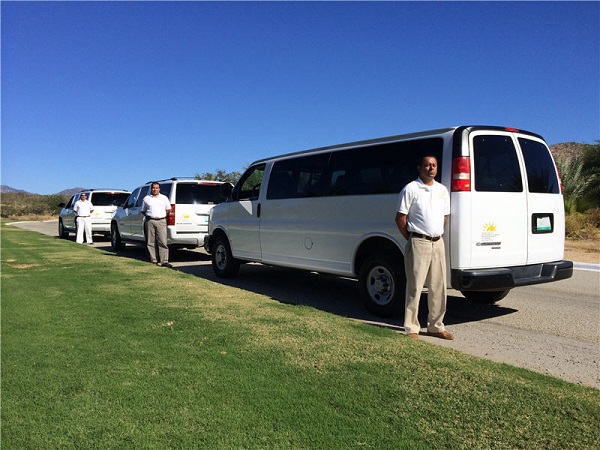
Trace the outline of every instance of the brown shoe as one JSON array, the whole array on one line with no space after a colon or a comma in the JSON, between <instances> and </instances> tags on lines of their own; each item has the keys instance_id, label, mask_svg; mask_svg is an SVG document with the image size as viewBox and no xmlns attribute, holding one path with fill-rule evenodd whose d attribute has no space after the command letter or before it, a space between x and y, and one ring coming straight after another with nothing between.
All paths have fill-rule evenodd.
<instances>
[{"instance_id":1,"label":"brown shoe","mask_svg":"<svg viewBox=\"0 0 600 450\"><path fill-rule=\"evenodd\" d=\"M408 333L407 336L412 339L418 339L418 333Z\"/></svg>"},{"instance_id":2,"label":"brown shoe","mask_svg":"<svg viewBox=\"0 0 600 450\"><path fill-rule=\"evenodd\" d=\"M161 264L163 266L161 267L173 268L173 265L168 262L165 262Z\"/></svg>"},{"instance_id":3,"label":"brown shoe","mask_svg":"<svg viewBox=\"0 0 600 450\"><path fill-rule=\"evenodd\" d=\"M450 333L446 331L441 331L443 332L428 332L427 335L430 336L435 337L446 340L453 340L454 338L454 336Z\"/></svg>"}]
</instances>

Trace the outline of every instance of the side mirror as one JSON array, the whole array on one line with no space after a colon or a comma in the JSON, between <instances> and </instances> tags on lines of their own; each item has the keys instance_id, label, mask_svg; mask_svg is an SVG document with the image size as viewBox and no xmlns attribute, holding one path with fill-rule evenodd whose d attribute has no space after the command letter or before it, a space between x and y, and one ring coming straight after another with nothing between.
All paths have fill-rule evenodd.
<instances>
[{"instance_id":1,"label":"side mirror","mask_svg":"<svg viewBox=\"0 0 600 450\"><path fill-rule=\"evenodd\" d=\"M228 183L223 183L220 187L220 193L221 197L225 198L229 198L233 189L233 185L232 184L227 182Z\"/></svg>"},{"instance_id":2,"label":"side mirror","mask_svg":"<svg viewBox=\"0 0 600 450\"><path fill-rule=\"evenodd\" d=\"M57 206L61 208L64 208L65 207L65 203L62 202L57 205Z\"/></svg>"},{"instance_id":3,"label":"side mirror","mask_svg":"<svg viewBox=\"0 0 600 450\"><path fill-rule=\"evenodd\" d=\"M117 199L112 202L112 205L117 207L121 206L124 202L124 200L118 199Z\"/></svg>"}]
</instances>

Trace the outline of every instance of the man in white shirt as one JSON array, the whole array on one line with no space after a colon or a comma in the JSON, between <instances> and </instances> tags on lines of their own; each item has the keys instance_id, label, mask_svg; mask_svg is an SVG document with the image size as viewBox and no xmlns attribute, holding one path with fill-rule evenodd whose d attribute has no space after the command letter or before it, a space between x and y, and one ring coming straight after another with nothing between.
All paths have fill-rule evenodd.
<instances>
[{"instance_id":1,"label":"man in white shirt","mask_svg":"<svg viewBox=\"0 0 600 450\"><path fill-rule=\"evenodd\" d=\"M417 166L419 177L404 187L400 194L398 208L396 215L396 223L401 234L408 240L405 251L406 298L404 326L407 336L417 340L421 327L418 320L419 302L424 284L428 285L428 305L427 334L442 339L453 340L454 336L445 330L443 322L446 310L446 275L445 248L443 239L444 225L450 212L450 198L446 187L434 179L437 173L437 158L425 155Z\"/></svg>"},{"instance_id":2,"label":"man in white shirt","mask_svg":"<svg viewBox=\"0 0 600 450\"><path fill-rule=\"evenodd\" d=\"M169 256L169 251L167 243L167 218L171 211L171 205L169 199L164 195L160 193L160 184L155 182L151 184L151 193L144 197L142 205L142 213L145 217L145 226L147 241L147 248L151 262L157 265L170 268L174 267L168 262ZM158 256L157 253L157 245L158 247Z\"/></svg>"},{"instance_id":3,"label":"man in white shirt","mask_svg":"<svg viewBox=\"0 0 600 450\"><path fill-rule=\"evenodd\" d=\"M94 208L91 202L87 200L87 193L80 193L80 199L74 204L73 210L76 215L77 228L76 237L76 242L80 244L84 243L83 237L85 232L86 243L89 245L93 244L92 237L92 226L91 213L93 212Z\"/></svg>"}]
</instances>

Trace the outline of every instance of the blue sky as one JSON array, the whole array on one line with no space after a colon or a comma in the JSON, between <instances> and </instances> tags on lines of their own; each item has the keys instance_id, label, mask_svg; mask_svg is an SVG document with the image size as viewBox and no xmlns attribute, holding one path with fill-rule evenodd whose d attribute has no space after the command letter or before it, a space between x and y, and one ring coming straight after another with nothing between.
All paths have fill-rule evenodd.
<instances>
[{"instance_id":1,"label":"blue sky","mask_svg":"<svg viewBox=\"0 0 600 450\"><path fill-rule=\"evenodd\" d=\"M222 170L239 171L258 158L315 147L456 125L485 124L523 128L543 135L550 145L563 142L595 143L600 137L600 2L9 2L1 3L1 184L40 194L51 194L76 186L132 189L149 180Z\"/></svg>"}]
</instances>

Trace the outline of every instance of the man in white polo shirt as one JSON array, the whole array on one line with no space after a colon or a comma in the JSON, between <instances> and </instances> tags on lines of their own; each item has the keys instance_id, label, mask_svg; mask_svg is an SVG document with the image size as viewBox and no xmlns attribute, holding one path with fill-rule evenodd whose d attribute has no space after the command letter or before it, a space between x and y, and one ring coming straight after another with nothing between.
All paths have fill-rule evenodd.
<instances>
[{"instance_id":1,"label":"man in white polo shirt","mask_svg":"<svg viewBox=\"0 0 600 450\"><path fill-rule=\"evenodd\" d=\"M145 217L146 223L145 223L147 242L147 248L151 262L154 264L169 268L173 267L169 262L169 251L167 243L167 218L171 211L171 205L169 199L164 195L160 193L160 184L155 182L151 184L151 193L144 197L142 205L142 213ZM157 253L157 245L158 247L158 256Z\"/></svg>"},{"instance_id":2,"label":"man in white polo shirt","mask_svg":"<svg viewBox=\"0 0 600 450\"><path fill-rule=\"evenodd\" d=\"M448 191L445 186L434 180L438 167L436 158L432 156L424 156L417 166L419 177L404 187L400 194L398 208L396 215L396 223L401 233L408 241L405 250L406 296L404 327L407 335L417 340L421 327L418 320L419 302L424 284L428 285L428 306L427 335L449 340L454 339L453 335L446 331L443 322L446 310L446 270L444 242L442 236L447 217L450 213L450 200Z\"/></svg>"},{"instance_id":3,"label":"man in white polo shirt","mask_svg":"<svg viewBox=\"0 0 600 450\"><path fill-rule=\"evenodd\" d=\"M80 244L84 242L83 238L85 233L86 242L89 246L93 243L92 238L92 223L91 214L94 210L93 204L87 199L87 193L81 193L80 198L74 205L73 210L76 215L77 228L76 235L76 242Z\"/></svg>"}]
</instances>

